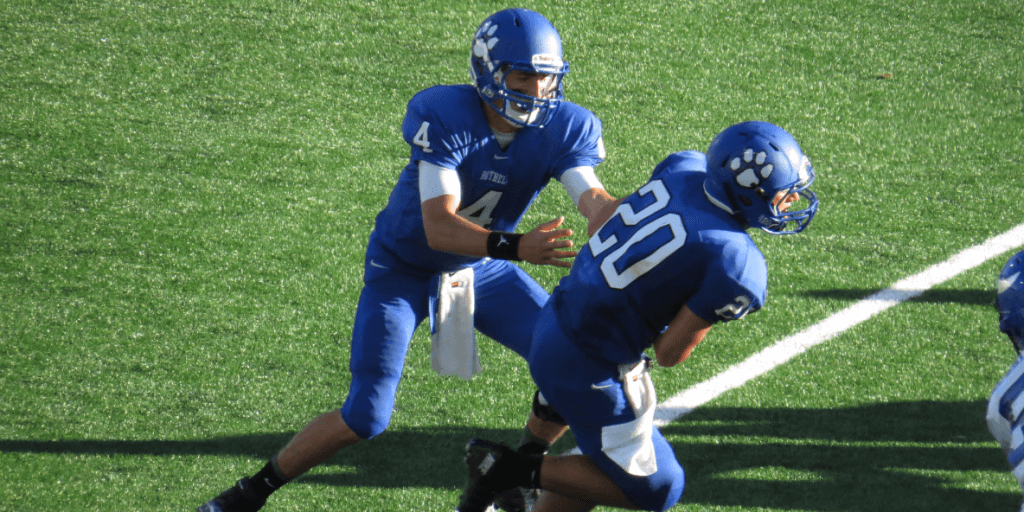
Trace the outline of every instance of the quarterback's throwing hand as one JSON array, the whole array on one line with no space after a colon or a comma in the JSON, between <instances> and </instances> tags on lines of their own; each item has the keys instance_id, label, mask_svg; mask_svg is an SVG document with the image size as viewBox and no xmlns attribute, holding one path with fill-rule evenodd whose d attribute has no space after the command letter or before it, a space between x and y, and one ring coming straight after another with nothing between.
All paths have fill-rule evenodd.
<instances>
[{"instance_id":1,"label":"quarterback's throwing hand","mask_svg":"<svg viewBox=\"0 0 1024 512\"><path fill-rule=\"evenodd\" d=\"M564 260L575 257L578 253L571 250L562 250L573 246L573 241L563 239L573 234L572 229L556 229L564 223L564 216L559 218L543 223L521 237L518 249L519 258L530 263L540 265L553 265L568 268L572 265L571 261Z\"/></svg>"}]
</instances>

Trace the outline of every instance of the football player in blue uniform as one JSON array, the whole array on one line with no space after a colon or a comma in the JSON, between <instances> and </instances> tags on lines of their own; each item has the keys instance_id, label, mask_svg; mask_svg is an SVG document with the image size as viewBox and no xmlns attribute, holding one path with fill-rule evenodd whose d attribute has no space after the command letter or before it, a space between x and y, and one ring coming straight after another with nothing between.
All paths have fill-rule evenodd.
<instances>
[{"instance_id":1,"label":"football player in blue uniform","mask_svg":"<svg viewBox=\"0 0 1024 512\"><path fill-rule=\"evenodd\" d=\"M716 136L706 154L695 151L676 152L657 165L649 181L632 194L611 204L600 218L606 219L580 251L570 272L554 290L536 325L529 361L531 373L543 397L570 426L582 455L552 456L522 454L497 443L473 438L465 454L471 477L458 505L461 512L483 512L498 491L515 486L547 489L534 511L585 511L600 505L632 509L665 510L678 503L684 486L684 473L668 442L653 425L656 397L648 371L651 364L644 351L651 346L658 365L669 368L686 360L715 323L735 320L761 308L766 298L767 274L765 259L746 230L755 227L772 234L792 234L804 230L817 211L819 201L809 187L815 176L809 161L789 132L766 122L746 122L729 127Z\"/></svg>"},{"instance_id":2,"label":"football player in blue uniform","mask_svg":"<svg viewBox=\"0 0 1024 512\"><path fill-rule=\"evenodd\" d=\"M999 315L999 329L1008 335L1018 355L1016 360L992 392L987 408L987 422L990 431L1006 455L1014 476L1024 491L1024 399L1024 356L1022 352L1024 348L1024 250L1010 258L999 275L997 282L997 293L995 305ZM1024 512L1024 503L1020 510Z\"/></svg>"},{"instance_id":3,"label":"football player in blue uniform","mask_svg":"<svg viewBox=\"0 0 1024 512\"><path fill-rule=\"evenodd\" d=\"M351 344L349 393L342 407L315 418L260 470L199 508L201 512L259 510L272 491L358 441L371 439L383 432L390 420L412 333L429 315L431 294L437 292L438 276L472 268L475 303L472 321L476 329L526 358L529 353L533 326L549 294L511 260L521 260L538 265L571 266L567 259L575 256L568 229L559 229L563 217L544 223L524 234L513 233L530 204L552 179L561 182L585 217L591 219L615 198L606 192L593 171L604 158L601 123L592 112L563 99L562 79L570 68L564 60L560 36L552 24L539 13L515 8L492 14L476 31L470 58L472 85L433 86L416 94L408 104L401 131L412 153L370 235L364 268L364 286L358 304ZM531 415L523 444L546 445L562 428Z\"/></svg>"}]
</instances>

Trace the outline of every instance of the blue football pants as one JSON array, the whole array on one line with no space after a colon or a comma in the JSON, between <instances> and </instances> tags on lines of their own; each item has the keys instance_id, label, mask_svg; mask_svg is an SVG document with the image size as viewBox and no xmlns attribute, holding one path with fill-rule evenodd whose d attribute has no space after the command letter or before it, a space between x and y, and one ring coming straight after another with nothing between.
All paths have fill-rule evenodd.
<instances>
[{"instance_id":1,"label":"blue football pants","mask_svg":"<svg viewBox=\"0 0 1024 512\"><path fill-rule=\"evenodd\" d=\"M553 309L550 305L542 310L537 325L529 359L531 374L548 403L566 420L582 453L587 456L618 485L633 503L644 510L663 511L675 505L681 497L685 483L685 476L671 446L655 426L650 433L658 470L648 476L637 476L629 473L603 451L603 434L606 428L633 422L637 417L626 396L623 384L619 379L619 365L597 359L579 349L560 329Z\"/></svg>"},{"instance_id":2,"label":"blue football pants","mask_svg":"<svg viewBox=\"0 0 1024 512\"><path fill-rule=\"evenodd\" d=\"M401 263L380 252L368 252L365 266L364 285L358 304L353 331L349 366L352 377L348 396L340 411L344 421L361 438L370 439L383 432L391 419L398 385L402 374L409 344L416 328L428 316L433 274L400 269ZM484 260L474 265L475 326L478 331L527 358L537 315L550 294L525 272L512 262L501 260Z\"/></svg>"}]
</instances>

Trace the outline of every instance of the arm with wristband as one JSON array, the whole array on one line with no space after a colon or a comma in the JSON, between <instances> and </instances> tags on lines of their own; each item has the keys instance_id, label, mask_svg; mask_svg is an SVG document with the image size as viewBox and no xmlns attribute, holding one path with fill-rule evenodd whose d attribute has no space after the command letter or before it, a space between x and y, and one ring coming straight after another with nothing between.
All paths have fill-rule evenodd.
<instances>
[{"instance_id":1,"label":"arm with wristband","mask_svg":"<svg viewBox=\"0 0 1024 512\"><path fill-rule=\"evenodd\" d=\"M488 236L487 241L487 252L488 256L494 259L499 259L520 261L518 249L520 241L523 235L512 233L496 231L492 231Z\"/></svg>"},{"instance_id":2,"label":"arm with wristband","mask_svg":"<svg viewBox=\"0 0 1024 512\"><path fill-rule=\"evenodd\" d=\"M434 250L465 255L529 262L533 264L561 266L567 268L571 266L571 262L565 259L576 257L577 251L566 250L574 244L566 238L573 234L570 229L556 229L565 221L562 217L543 223L527 233L519 234L488 230L458 215L458 210L461 200L457 174L452 170L421 162L420 167L421 205L424 227L429 246Z\"/></svg>"}]
</instances>

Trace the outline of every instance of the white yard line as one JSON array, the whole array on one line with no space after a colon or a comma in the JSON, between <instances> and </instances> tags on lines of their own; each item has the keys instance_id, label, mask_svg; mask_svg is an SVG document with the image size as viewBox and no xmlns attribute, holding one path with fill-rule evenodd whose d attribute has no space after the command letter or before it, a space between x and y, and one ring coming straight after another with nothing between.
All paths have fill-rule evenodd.
<instances>
[{"instance_id":1,"label":"white yard line","mask_svg":"<svg viewBox=\"0 0 1024 512\"><path fill-rule=\"evenodd\" d=\"M706 381L699 383L660 403L655 413L655 425L662 426L679 418L728 391L736 388L784 363L812 347L822 343L884 311L900 303L923 294L927 290L1010 250L1024 245L1024 223L1007 232L992 238L980 245L969 248L940 263L912 276L899 281L889 288L876 293L800 332L779 341Z\"/></svg>"}]
</instances>

